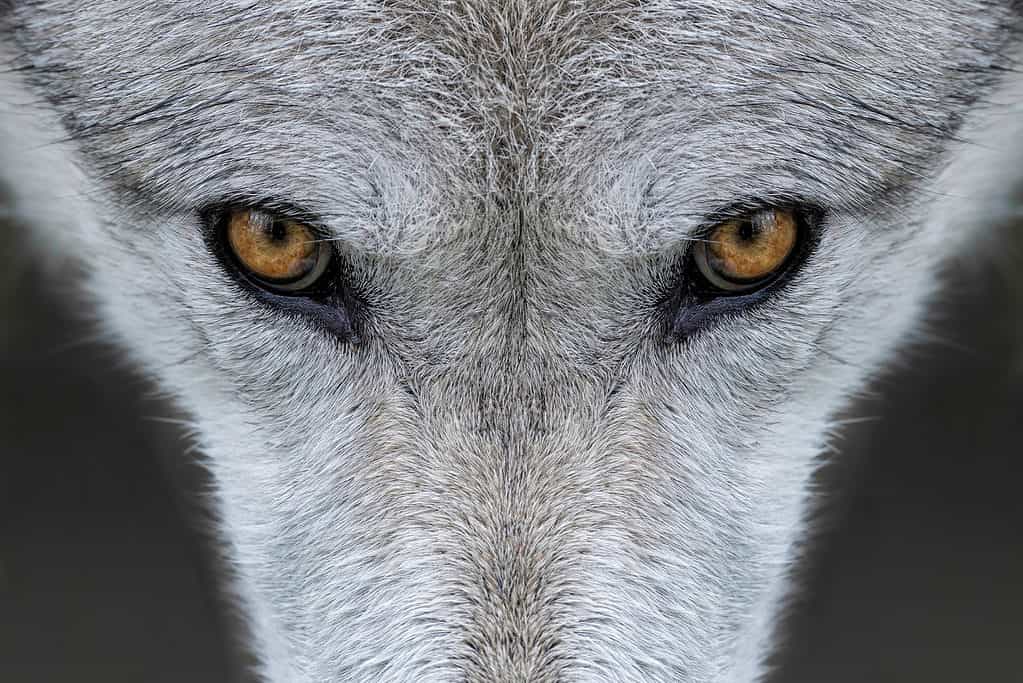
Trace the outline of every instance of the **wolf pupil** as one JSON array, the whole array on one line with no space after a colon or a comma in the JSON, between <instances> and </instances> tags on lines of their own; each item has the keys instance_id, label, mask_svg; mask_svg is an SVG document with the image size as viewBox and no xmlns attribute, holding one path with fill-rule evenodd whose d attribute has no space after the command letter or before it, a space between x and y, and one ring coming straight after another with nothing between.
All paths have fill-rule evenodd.
<instances>
[{"instance_id":1,"label":"wolf pupil","mask_svg":"<svg viewBox=\"0 0 1023 683\"><path fill-rule=\"evenodd\" d=\"M277 242L284 241L287 234L287 228L283 221L276 220L272 222L269 232L271 240Z\"/></svg>"},{"instance_id":2,"label":"wolf pupil","mask_svg":"<svg viewBox=\"0 0 1023 683\"><path fill-rule=\"evenodd\" d=\"M744 242L753 242L757 236L758 231L753 221L751 220L743 221L739 229L739 237Z\"/></svg>"}]
</instances>

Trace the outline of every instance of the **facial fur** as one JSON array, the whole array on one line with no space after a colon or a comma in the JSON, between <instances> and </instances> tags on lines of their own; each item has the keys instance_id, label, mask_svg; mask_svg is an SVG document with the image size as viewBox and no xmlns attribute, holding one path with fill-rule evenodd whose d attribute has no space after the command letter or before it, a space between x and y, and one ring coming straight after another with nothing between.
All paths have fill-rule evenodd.
<instances>
[{"instance_id":1,"label":"facial fur","mask_svg":"<svg viewBox=\"0 0 1023 683\"><path fill-rule=\"evenodd\" d=\"M759 679L806 510L808 483L836 412L915 324L941 258L970 242L974 201L949 199L960 184L989 201L1010 184L1009 170L975 171L1019 159L1018 7L1006 0L815 3L466 1L454 2L165 2L42 0L12 3L1 21L8 72L0 77L0 150L9 160L0 171L20 211L88 265L88 283L111 331L191 412L212 474L226 549L266 680L668 681L746 683ZM359 344L341 338L304 316L267 305L233 279L209 247L202 212L223 201L293 206L316 217L344 255L361 304ZM758 305L722 315L692 335L665 342L662 304L681 257L712 217L735 207L794 202L821 207L816 245L793 277Z\"/></svg>"}]
</instances>

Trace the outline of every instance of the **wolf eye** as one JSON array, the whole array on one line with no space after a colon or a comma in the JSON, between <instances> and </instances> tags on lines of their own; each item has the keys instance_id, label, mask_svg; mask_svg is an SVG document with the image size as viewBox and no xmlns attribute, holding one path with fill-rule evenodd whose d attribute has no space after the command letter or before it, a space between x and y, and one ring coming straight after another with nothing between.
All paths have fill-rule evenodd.
<instances>
[{"instance_id":1,"label":"wolf eye","mask_svg":"<svg viewBox=\"0 0 1023 683\"><path fill-rule=\"evenodd\" d=\"M749 309L768 299L784 279L796 271L813 250L825 214L822 208L810 204L788 207L780 206L764 208L718 222L690 247L681 266L681 277L671 279L662 303L667 325L665 339L668 343L680 340L703 329L722 316Z\"/></svg>"},{"instance_id":2,"label":"wolf eye","mask_svg":"<svg viewBox=\"0 0 1023 683\"><path fill-rule=\"evenodd\" d=\"M364 308L359 282L355 279L351 264L336 242L325 240L319 230L308 223L289 215L309 215L299 208L292 208L285 214L254 206L235 203L229 200L200 209L198 217L204 227L203 233L210 251L224 270L233 277L245 296L241 301L258 303L273 310L311 321L347 343L360 344L360 315Z\"/></svg>"},{"instance_id":3,"label":"wolf eye","mask_svg":"<svg viewBox=\"0 0 1023 683\"><path fill-rule=\"evenodd\" d=\"M329 243L317 238L312 228L298 221L280 217L266 211L255 209L236 209L229 212L223 224L224 242L240 269L259 285L273 291L285 293L299 293L313 286L328 269L333 252Z\"/></svg>"},{"instance_id":4,"label":"wolf eye","mask_svg":"<svg viewBox=\"0 0 1023 683\"><path fill-rule=\"evenodd\" d=\"M693 261L699 272L709 285L724 294L749 292L764 286L785 270L795 250L800 236L799 222L794 212L787 209L767 208L742 218L727 220L715 226L705 240L697 243L693 250Z\"/></svg>"}]
</instances>

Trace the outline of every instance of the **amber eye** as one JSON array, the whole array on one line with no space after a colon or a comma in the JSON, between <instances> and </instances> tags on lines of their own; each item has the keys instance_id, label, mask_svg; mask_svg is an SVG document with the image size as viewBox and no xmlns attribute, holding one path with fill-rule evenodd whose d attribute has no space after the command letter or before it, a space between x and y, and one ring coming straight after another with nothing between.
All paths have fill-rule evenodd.
<instances>
[{"instance_id":1,"label":"amber eye","mask_svg":"<svg viewBox=\"0 0 1023 683\"><path fill-rule=\"evenodd\" d=\"M279 217L265 211L253 209L237 209L227 214L224 230L226 244L241 268L253 279L268 289L294 293L309 288L327 271L333 252L328 242L319 239L310 227L298 221Z\"/></svg>"},{"instance_id":2,"label":"amber eye","mask_svg":"<svg viewBox=\"0 0 1023 683\"><path fill-rule=\"evenodd\" d=\"M705 239L694 247L693 256L696 267L711 286L729 293L747 292L764 286L785 270L799 240L799 221L794 211L786 209L764 209L743 218L727 220L715 226Z\"/></svg>"}]
</instances>

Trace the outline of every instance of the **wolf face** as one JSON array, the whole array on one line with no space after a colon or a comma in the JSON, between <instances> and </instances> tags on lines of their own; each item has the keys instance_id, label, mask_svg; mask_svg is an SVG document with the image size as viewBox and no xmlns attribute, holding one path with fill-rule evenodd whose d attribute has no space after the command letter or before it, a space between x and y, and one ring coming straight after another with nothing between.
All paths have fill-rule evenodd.
<instances>
[{"instance_id":1,"label":"wolf face","mask_svg":"<svg viewBox=\"0 0 1023 683\"><path fill-rule=\"evenodd\" d=\"M642 680L745 683L758 679L806 508L808 483L836 412L913 326L942 257L976 242L979 207L997 207L1020 155L1023 88L1010 60L1021 14L1009 1L808 3L507 1L417 2L167 2L45 0L12 4L2 19L6 73L0 77L2 177L18 211L83 262L105 323L192 415L214 480L225 548L267 681ZM314 285L289 290L259 276L260 251L250 260L228 233L234 219L304 231L326 266ZM706 269L749 268L748 248L766 221L792 229L790 246L765 276L723 282ZM739 256L721 254L732 225Z\"/></svg>"}]
</instances>

